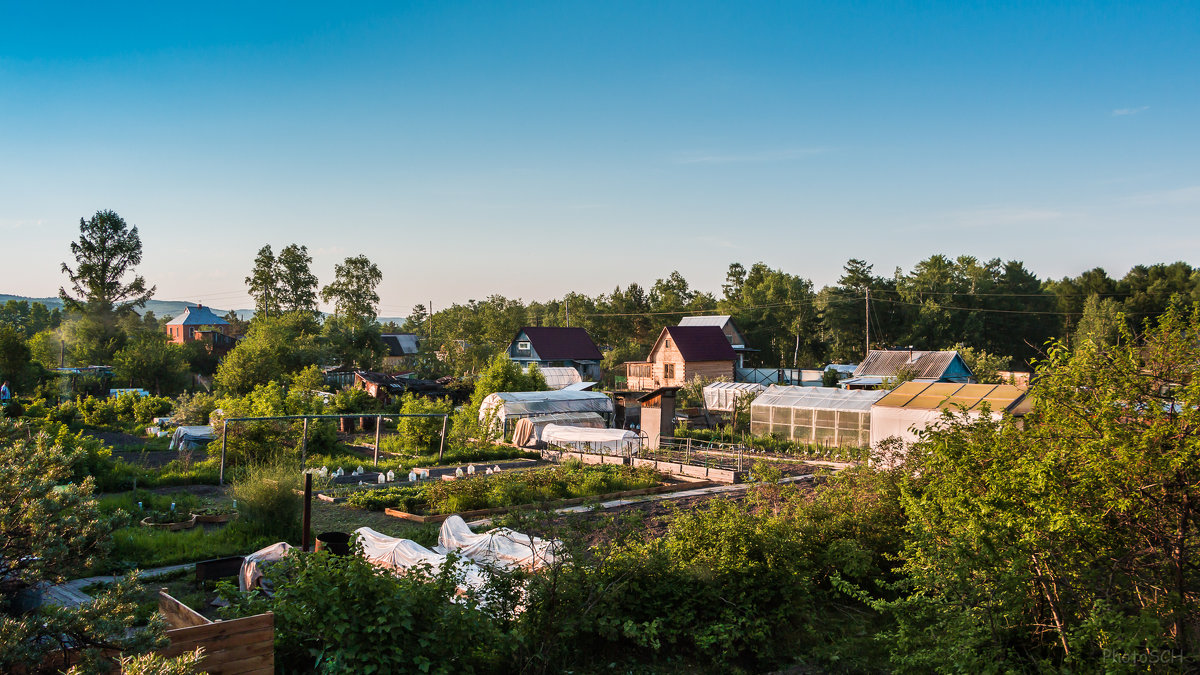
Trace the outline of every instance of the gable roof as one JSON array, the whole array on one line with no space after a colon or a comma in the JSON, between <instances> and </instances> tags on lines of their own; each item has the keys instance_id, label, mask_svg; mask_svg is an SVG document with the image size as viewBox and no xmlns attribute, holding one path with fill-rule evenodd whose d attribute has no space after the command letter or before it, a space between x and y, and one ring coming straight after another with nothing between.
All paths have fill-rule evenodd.
<instances>
[{"instance_id":1,"label":"gable roof","mask_svg":"<svg viewBox=\"0 0 1200 675\"><path fill-rule=\"evenodd\" d=\"M685 361L732 361L737 358L735 353L722 329L716 326L671 326L664 328L664 333L671 338L683 357Z\"/></svg>"},{"instance_id":2,"label":"gable roof","mask_svg":"<svg viewBox=\"0 0 1200 675\"><path fill-rule=\"evenodd\" d=\"M961 359L957 351L871 350L866 358L854 371L853 377L893 377L901 368L910 368L915 372L914 379L938 379L944 376L957 358L963 368L970 374L970 370Z\"/></svg>"},{"instance_id":3,"label":"gable roof","mask_svg":"<svg viewBox=\"0 0 1200 675\"><path fill-rule=\"evenodd\" d=\"M419 336L412 334L383 334L381 337L383 343L388 347L388 357L400 357L418 353L418 342Z\"/></svg>"},{"instance_id":4,"label":"gable roof","mask_svg":"<svg viewBox=\"0 0 1200 675\"><path fill-rule=\"evenodd\" d=\"M209 309L201 305L185 307L183 313L170 321L165 325L228 325L228 322L218 316Z\"/></svg>"},{"instance_id":5,"label":"gable roof","mask_svg":"<svg viewBox=\"0 0 1200 675\"><path fill-rule=\"evenodd\" d=\"M540 359L549 361L560 360L601 360L603 356L585 329L577 327L525 327L520 330L514 340L515 341L523 332Z\"/></svg>"}]
</instances>

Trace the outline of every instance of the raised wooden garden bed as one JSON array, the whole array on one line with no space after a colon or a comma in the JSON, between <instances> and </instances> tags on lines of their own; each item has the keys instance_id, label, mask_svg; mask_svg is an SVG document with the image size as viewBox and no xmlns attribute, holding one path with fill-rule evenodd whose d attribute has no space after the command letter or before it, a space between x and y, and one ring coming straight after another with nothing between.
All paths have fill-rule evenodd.
<instances>
[{"instance_id":1,"label":"raised wooden garden bed","mask_svg":"<svg viewBox=\"0 0 1200 675\"><path fill-rule=\"evenodd\" d=\"M235 510L234 512L215 514L203 514L191 513L197 523L217 524L230 522L238 517L238 514Z\"/></svg>"},{"instance_id":2,"label":"raised wooden garden bed","mask_svg":"<svg viewBox=\"0 0 1200 675\"><path fill-rule=\"evenodd\" d=\"M510 511L535 509L540 510L549 510L577 505L592 501L604 501L629 497L660 494L713 486L714 482L707 480L692 481L687 480L680 482L595 496L573 498L555 501L537 502L519 505L461 512L456 514L443 514L423 515L410 513L391 508L383 509L386 515L418 523L441 523L452 515L457 515L466 520L482 517L500 515Z\"/></svg>"},{"instance_id":3,"label":"raised wooden garden bed","mask_svg":"<svg viewBox=\"0 0 1200 675\"><path fill-rule=\"evenodd\" d=\"M147 527L172 531L176 531L193 528L198 520L193 514L189 520L167 523L156 523L152 522L150 517L142 518L141 525Z\"/></svg>"}]
</instances>

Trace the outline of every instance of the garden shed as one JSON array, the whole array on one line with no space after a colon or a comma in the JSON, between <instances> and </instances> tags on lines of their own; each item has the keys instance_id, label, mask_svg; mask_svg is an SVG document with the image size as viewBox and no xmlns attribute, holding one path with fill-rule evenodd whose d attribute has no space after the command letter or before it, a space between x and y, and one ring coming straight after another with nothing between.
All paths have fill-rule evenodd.
<instances>
[{"instance_id":1,"label":"garden shed","mask_svg":"<svg viewBox=\"0 0 1200 675\"><path fill-rule=\"evenodd\" d=\"M706 408L710 411L733 412L736 400L744 396L754 397L766 391L767 387L762 384L747 382L716 382L703 387L703 396Z\"/></svg>"},{"instance_id":2,"label":"garden shed","mask_svg":"<svg viewBox=\"0 0 1200 675\"><path fill-rule=\"evenodd\" d=\"M888 393L886 391L858 390L846 390L833 388L786 386L773 385L755 399L751 405L751 432L757 435L768 434L798 442L843 447L867 447L871 439L871 413L873 404Z\"/></svg>"},{"instance_id":3,"label":"garden shed","mask_svg":"<svg viewBox=\"0 0 1200 675\"><path fill-rule=\"evenodd\" d=\"M998 419L1006 413L1021 417L1032 407L1026 390L1010 385L906 382L883 397L872 407L870 425L872 446L890 437L898 437L907 444L918 441L920 432L941 419L945 410L966 411L969 417L977 418L986 404L992 417Z\"/></svg>"},{"instance_id":4,"label":"garden shed","mask_svg":"<svg viewBox=\"0 0 1200 675\"><path fill-rule=\"evenodd\" d=\"M496 392L486 396L480 406L479 417L481 422L486 421L489 416L493 416L493 424L506 431L510 424L521 418L552 414L590 412L600 414L606 421L610 421L614 410L613 403L607 394L599 392L562 390L531 392Z\"/></svg>"}]
</instances>

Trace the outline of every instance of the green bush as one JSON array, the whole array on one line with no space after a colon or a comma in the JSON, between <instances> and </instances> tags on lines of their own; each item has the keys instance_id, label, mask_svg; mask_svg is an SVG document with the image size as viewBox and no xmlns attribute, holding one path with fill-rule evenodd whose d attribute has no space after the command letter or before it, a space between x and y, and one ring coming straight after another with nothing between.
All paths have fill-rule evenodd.
<instances>
[{"instance_id":1,"label":"green bush","mask_svg":"<svg viewBox=\"0 0 1200 675\"><path fill-rule=\"evenodd\" d=\"M404 448L424 452L436 449L440 443L443 424L443 419L431 417L425 418L401 417L397 423L398 437ZM428 414L449 414L453 412L453 406L449 399L432 399L407 392L402 399L400 412L407 415Z\"/></svg>"},{"instance_id":2,"label":"green bush","mask_svg":"<svg viewBox=\"0 0 1200 675\"><path fill-rule=\"evenodd\" d=\"M216 397L210 393L200 392L193 394L182 393L174 400L171 412L172 421L175 425L184 426L200 426L209 424L211 414L216 407Z\"/></svg>"},{"instance_id":3,"label":"green bush","mask_svg":"<svg viewBox=\"0 0 1200 675\"><path fill-rule=\"evenodd\" d=\"M254 534L294 541L300 538L303 497L296 492L302 487L301 469L298 464L285 461L257 463L242 467L237 478L232 482L230 494L238 503L240 525Z\"/></svg>"}]
</instances>

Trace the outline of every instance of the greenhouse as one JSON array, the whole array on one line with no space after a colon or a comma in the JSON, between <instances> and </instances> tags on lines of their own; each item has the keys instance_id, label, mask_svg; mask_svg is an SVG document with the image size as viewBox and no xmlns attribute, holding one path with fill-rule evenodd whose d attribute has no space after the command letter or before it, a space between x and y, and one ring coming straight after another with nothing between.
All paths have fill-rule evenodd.
<instances>
[{"instance_id":1,"label":"greenhouse","mask_svg":"<svg viewBox=\"0 0 1200 675\"><path fill-rule=\"evenodd\" d=\"M833 388L772 385L751 403L751 432L756 435L771 435L796 442L845 447L866 447L870 445L871 406L889 392L870 390L845 390Z\"/></svg>"},{"instance_id":2,"label":"greenhouse","mask_svg":"<svg viewBox=\"0 0 1200 675\"><path fill-rule=\"evenodd\" d=\"M507 432L515 421L521 418L564 413L591 412L601 415L606 421L610 421L614 410L612 401L607 394L599 392L565 390L531 392L496 392L485 397L480 406L479 419L484 423L491 415L494 425Z\"/></svg>"},{"instance_id":3,"label":"greenhouse","mask_svg":"<svg viewBox=\"0 0 1200 675\"><path fill-rule=\"evenodd\" d=\"M736 400L746 396L753 398L767 389L765 385L748 382L716 382L703 387L703 395L706 408L710 411L733 412Z\"/></svg>"}]
</instances>

